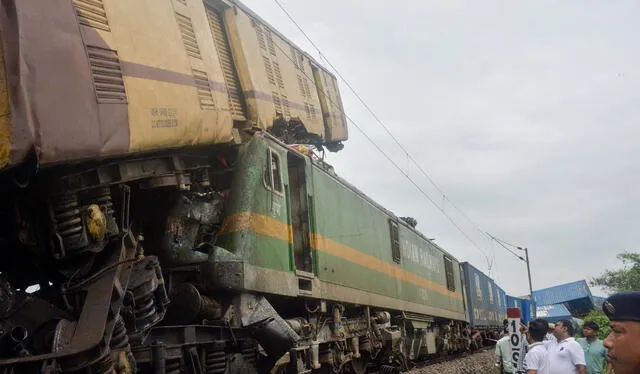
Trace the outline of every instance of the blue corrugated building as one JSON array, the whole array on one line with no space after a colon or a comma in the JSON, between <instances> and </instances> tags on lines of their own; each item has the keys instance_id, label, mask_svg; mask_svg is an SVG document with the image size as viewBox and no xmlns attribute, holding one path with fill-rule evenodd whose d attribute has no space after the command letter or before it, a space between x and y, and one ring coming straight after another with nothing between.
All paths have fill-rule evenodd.
<instances>
[{"instance_id":1,"label":"blue corrugated building","mask_svg":"<svg viewBox=\"0 0 640 374\"><path fill-rule=\"evenodd\" d=\"M533 292L533 297L536 305L541 306L559 304L564 305L572 315L577 316L585 315L594 308L594 300L590 290L585 280L563 284L539 290Z\"/></svg>"}]
</instances>

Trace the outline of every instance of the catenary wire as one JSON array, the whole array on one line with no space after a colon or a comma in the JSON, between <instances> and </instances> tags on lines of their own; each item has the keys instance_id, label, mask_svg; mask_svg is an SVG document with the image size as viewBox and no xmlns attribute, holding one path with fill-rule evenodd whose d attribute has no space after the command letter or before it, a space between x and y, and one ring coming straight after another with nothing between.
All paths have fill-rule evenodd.
<instances>
[{"instance_id":1,"label":"catenary wire","mask_svg":"<svg viewBox=\"0 0 640 374\"><path fill-rule=\"evenodd\" d=\"M336 109L342 113L345 117L381 154L403 175L408 179L410 183L424 195L450 222L472 245L482 253L489 267L491 266L488 255L445 211L442 207L437 204L435 200L431 197L388 155L353 119L334 101L331 98L326 91L322 91L325 97ZM285 57L295 64L293 58L277 43L273 43L282 53ZM300 71L305 77L313 82L315 79L309 76L302 68Z\"/></svg>"},{"instance_id":2,"label":"catenary wire","mask_svg":"<svg viewBox=\"0 0 640 374\"><path fill-rule=\"evenodd\" d=\"M508 244L517 248L520 249L520 247L515 246L501 240L488 233L485 233L488 235L497 243L506 250L515 256L519 259L523 261L526 261L523 257L518 254L504 245L503 243Z\"/></svg>"},{"instance_id":3,"label":"catenary wire","mask_svg":"<svg viewBox=\"0 0 640 374\"><path fill-rule=\"evenodd\" d=\"M385 131L394 141L405 154L408 159L415 165L416 165L421 174L426 177L429 182L435 187L442 196L444 201L449 203L453 208L477 230L481 235L485 235L484 231L480 229L479 225L466 215L444 192L429 174L413 157L393 134L389 129L364 100L356 91L353 87L342 75L339 71L327 58L299 24L285 8L279 0L273 0L277 5L286 15L289 19L298 29L309 42L317 51L320 56L334 71L337 75L366 109Z\"/></svg>"}]
</instances>

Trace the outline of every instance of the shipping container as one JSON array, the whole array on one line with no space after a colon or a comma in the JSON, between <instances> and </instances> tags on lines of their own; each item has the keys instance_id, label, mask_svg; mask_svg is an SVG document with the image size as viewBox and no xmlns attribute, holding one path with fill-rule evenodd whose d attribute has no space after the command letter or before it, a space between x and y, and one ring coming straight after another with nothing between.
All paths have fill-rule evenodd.
<instances>
[{"instance_id":1,"label":"shipping container","mask_svg":"<svg viewBox=\"0 0 640 374\"><path fill-rule=\"evenodd\" d=\"M515 307L521 310L522 319L526 321L533 319L533 311L531 310L529 300L524 299L508 295L506 296L507 302L507 308ZM524 308L528 308L529 311L528 315L525 315Z\"/></svg>"},{"instance_id":2,"label":"shipping container","mask_svg":"<svg viewBox=\"0 0 640 374\"><path fill-rule=\"evenodd\" d=\"M535 291L533 294L536 304L540 306L558 304L562 304L575 316L579 316L584 315L594 308L594 301L590 290L585 280L563 284Z\"/></svg>"},{"instance_id":3,"label":"shipping container","mask_svg":"<svg viewBox=\"0 0 640 374\"><path fill-rule=\"evenodd\" d=\"M506 293L501 287L496 284L496 289L498 302L498 306L499 316L501 319L506 318L506 312L507 306Z\"/></svg>"},{"instance_id":4,"label":"shipping container","mask_svg":"<svg viewBox=\"0 0 640 374\"><path fill-rule=\"evenodd\" d=\"M522 310L528 311L530 313L523 313L522 316L523 321L525 325L528 325L530 321L534 318L535 318L534 307L530 299L526 298L522 298Z\"/></svg>"},{"instance_id":5,"label":"shipping container","mask_svg":"<svg viewBox=\"0 0 640 374\"><path fill-rule=\"evenodd\" d=\"M537 317L542 318L550 322L556 322L560 320L571 320L571 314L565 306L561 304L556 304L552 305L538 306L537 309Z\"/></svg>"},{"instance_id":6,"label":"shipping container","mask_svg":"<svg viewBox=\"0 0 640 374\"><path fill-rule=\"evenodd\" d=\"M498 298L495 290L496 286L492 279L487 276L468 262L462 262L461 266L466 287L466 297L468 308L469 320L472 325L477 328L498 328L502 326L502 319L498 303Z\"/></svg>"}]
</instances>

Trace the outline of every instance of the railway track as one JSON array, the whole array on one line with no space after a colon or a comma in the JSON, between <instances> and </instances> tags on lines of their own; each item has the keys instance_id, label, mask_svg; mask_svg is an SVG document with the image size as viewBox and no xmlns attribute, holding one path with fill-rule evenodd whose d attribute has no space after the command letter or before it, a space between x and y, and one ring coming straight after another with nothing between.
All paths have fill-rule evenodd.
<instances>
[{"instance_id":1,"label":"railway track","mask_svg":"<svg viewBox=\"0 0 640 374\"><path fill-rule=\"evenodd\" d=\"M490 345L481 348L473 352L464 352L457 354L430 359L410 364L407 373L417 373L421 372L421 369L425 369L431 366L461 360L493 350L495 346L494 345ZM366 373L375 374L401 373L397 371L393 371L391 368L379 368L372 371L368 371Z\"/></svg>"}]
</instances>

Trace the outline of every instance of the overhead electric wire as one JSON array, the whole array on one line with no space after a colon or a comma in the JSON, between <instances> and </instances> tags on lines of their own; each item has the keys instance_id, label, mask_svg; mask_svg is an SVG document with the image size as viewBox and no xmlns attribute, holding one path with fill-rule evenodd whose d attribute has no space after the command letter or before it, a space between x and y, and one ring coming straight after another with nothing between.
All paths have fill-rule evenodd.
<instances>
[{"instance_id":1,"label":"overhead electric wire","mask_svg":"<svg viewBox=\"0 0 640 374\"><path fill-rule=\"evenodd\" d=\"M313 47L317 50L319 54L335 72L360 102L393 140L420 171L438 191L442 196L444 201L448 201L451 206L455 209L484 236L485 232L470 218L455 204L447 196L431 177L413 157L402 145L398 139L393 135L389 129L362 98L331 62L327 58L304 30L293 17L278 0L273 0L289 19L300 31ZM343 110L342 112L345 116L367 139L371 143L421 192L425 195L434 206L439 209L455 227L477 248L487 257L486 253L476 244L444 210L421 188L375 143ZM491 267L488 258L486 263Z\"/></svg>"},{"instance_id":2,"label":"overhead electric wire","mask_svg":"<svg viewBox=\"0 0 640 374\"><path fill-rule=\"evenodd\" d=\"M454 226L472 245L482 253L486 260L489 268L491 268L491 264L488 255L440 206L423 189L374 141L350 116L335 102L331 98L325 90L324 93L325 98L341 112L345 117L391 164L402 174L408 179L410 183L422 193ZM294 59L276 43L273 44L291 61L295 63ZM305 71L301 69L301 74L313 82L315 79L309 76ZM298 26L303 33L302 29ZM294 23L296 22L292 19ZM280 5L276 0L275 1Z\"/></svg>"},{"instance_id":3,"label":"overhead electric wire","mask_svg":"<svg viewBox=\"0 0 640 374\"><path fill-rule=\"evenodd\" d=\"M360 102L400 148L411 162L418 167L418 169L436 189L442 195L443 200L447 202L479 232L483 235L486 233L454 203L444 192L433 179L413 157L392 133L388 128L356 91L352 86L342 75L339 71L328 59L319 48L295 20L291 14L286 10L279 0L273 0L277 5L317 51L319 54L335 72Z\"/></svg>"},{"instance_id":4,"label":"overhead electric wire","mask_svg":"<svg viewBox=\"0 0 640 374\"><path fill-rule=\"evenodd\" d=\"M487 233L489 235L493 238L492 239L496 240L514 248L516 248L520 250L523 250L523 248L519 246L515 245L501 239L495 237Z\"/></svg>"},{"instance_id":5,"label":"overhead electric wire","mask_svg":"<svg viewBox=\"0 0 640 374\"><path fill-rule=\"evenodd\" d=\"M488 235L497 243L501 246L506 250L515 256L519 259L523 261L527 261L524 258L512 250L505 246L505 244L506 244L519 249L520 250L522 250L522 248L501 240L488 233L485 233Z\"/></svg>"},{"instance_id":6,"label":"overhead electric wire","mask_svg":"<svg viewBox=\"0 0 640 374\"><path fill-rule=\"evenodd\" d=\"M522 250L522 248L507 242L503 241L484 231L455 204L444 192L433 179L413 157L392 133L388 128L337 69L326 57L304 30L278 0L273 0L277 5L317 51L320 56L334 71L337 75L372 116L401 149L409 159L436 189L441 195L444 201L447 202L481 234L487 236L521 261L527 261L521 256L504 245L506 244L517 249ZM484 255L490 272L493 265L486 252L470 238L467 234L428 194L377 145L344 111L341 111L345 116L367 139L390 162L453 224L463 235L469 241ZM334 105L335 103L329 99Z\"/></svg>"}]
</instances>

